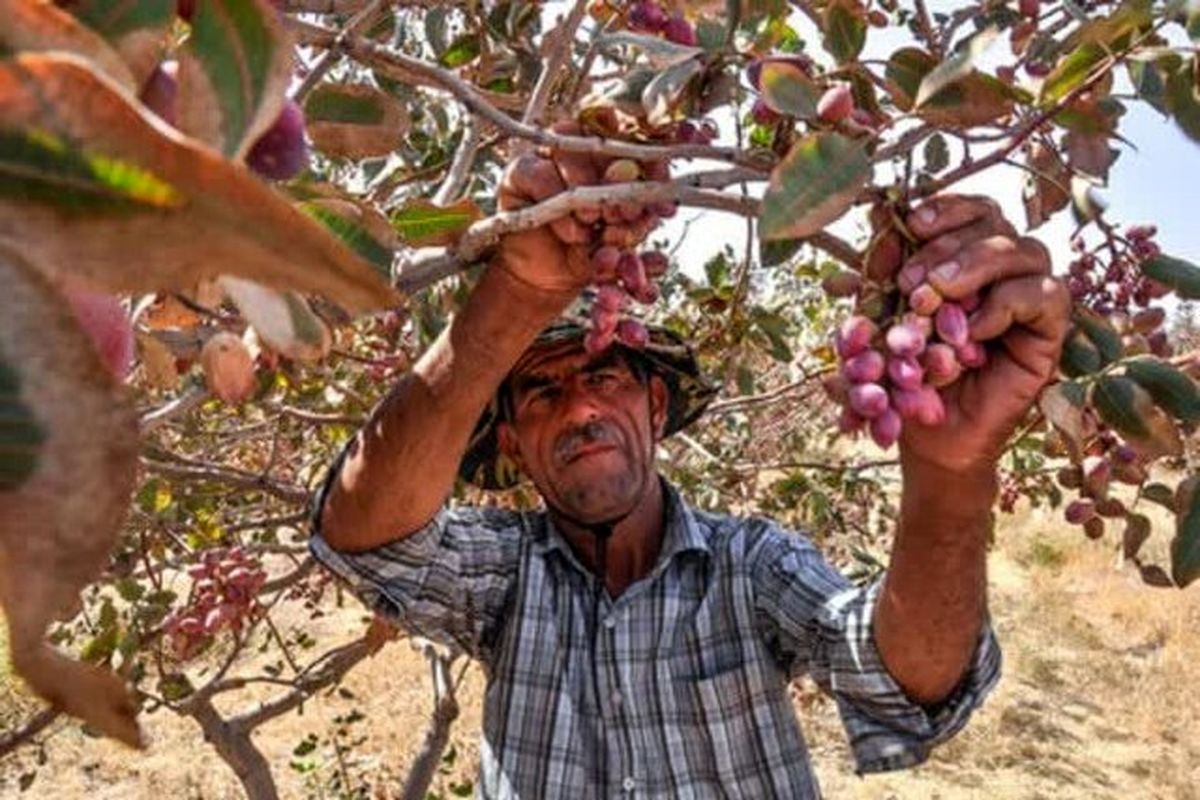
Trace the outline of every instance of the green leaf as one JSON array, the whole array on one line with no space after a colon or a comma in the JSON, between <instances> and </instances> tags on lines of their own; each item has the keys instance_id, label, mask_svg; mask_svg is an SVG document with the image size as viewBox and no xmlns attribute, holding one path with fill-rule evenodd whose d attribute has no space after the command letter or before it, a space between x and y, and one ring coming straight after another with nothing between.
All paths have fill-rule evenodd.
<instances>
[{"instance_id":1,"label":"green leaf","mask_svg":"<svg viewBox=\"0 0 1200 800\"><path fill-rule=\"evenodd\" d=\"M1140 495L1143 498L1173 512L1175 511L1175 492L1168 486L1160 482L1156 482L1148 484L1142 488Z\"/></svg>"},{"instance_id":2,"label":"green leaf","mask_svg":"<svg viewBox=\"0 0 1200 800\"><path fill-rule=\"evenodd\" d=\"M1123 533L1122 544L1123 557L1130 560L1135 559L1141 547L1150 536L1152 526L1149 518L1142 514L1130 513L1126 515L1126 525Z\"/></svg>"},{"instance_id":3,"label":"green leaf","mask_svg":"<svg viewBox=\"0 0 1200 800\"><path fill-rule=\"evenodd\" d=\"M767 62L761 66L760 81L763 99L774 111L804 119L814 117L821 92L814 82L797 66L784 62Z\"/></svg>"},{"instance_id":4,"label":"green leaf","mask_svg":"<svg viewBox=\"0 0 1200 800\"><path fill-rule=\"evenodd\" d=\"M1077 408L1081 409L1086 405L1087 399L1087 391L1085 386L1079 382L1071 381L1065 381L1057 384L1063 397L1070 403Z\"/></svg>"},{"instance_id":5,"label":"green leaf","mask_svg":"<svg viewBox=\"0 0 1200 800\"><path fill-rule=\"evenodd\" d=\"M1166 84L1162 72L1155 62L1147 60L1136 60L1131 58L1127 63L1127 68L1131 84L1139 97L1161 113L1168 114L1169 110L1167 105Z\"/></svg>"},{"instance_id":6,"label":"green leaf","mask_svg":"<svg viewBox=\"0 0 1200 800\"><path fill-rule=\"evenodd\" d=\"M597 43L604 48L627 46L632 47L644 53L651 64L655 67L661 69L682 61L694 58L704 52L701 48L679 44L657 36L627 32L618 32L600 36Z\"/></svg>"},{"instance_id":7,"label":"green leaf","mask_svg":"<svg viewBox=\"0 0 1200 800\"><path fill-rule=\"evenodd\" d=\"M1014 102L1028 102L1028 98L1021 91L989 75L978 72L972 72L946 86L930 97L918 110L918 115L927 122L938 127L969 128L990 123L1011 113Z\"/></svg>"},{"instance_id":8,"label":"green leaf","mask_svg":"<svg viewBox=\"0 0 1200 800\"><path fill-rule=\"evenodd\" d=\"M382 95L365 95L341 91L342 87L337 84L324 84L315 89L305 102L304 111L307 119L333 122L371 125L380 123L385 116L381 101Z\"/></svg>"},{"instance_id":9,"label":"green leaf","mask_svg":"<svg viewBox=\"0 0 1200 800\"><path fill-rule=\"evenodd\" d=\"M176 14L176 0L138 0L134 2L127 0L79 0L69 4L69 11L90 28L96 31L110 41L114 41L139 29L167 27L173 22Z\"/></svg>"},{"instance_id":10,"label":"green leaf","mask_svg":"<svg viewBox=\"0 0 1200 800\"><path fill-rule=\"evenodd\" d=\"M36 417L20 398L20 378L16 370L0 359L0 491L11 491L25 483L38 468L41 446L47 438Z\"/></svg>"},{"instance_id":11,"label":"green leaf","mask_svg":"<svg viewBox=\"0 0 1200 800\"><path fill-rule=\"evenodd\" d=\"M1047 77L1042 85L1039 97L1039 103L1044 106L1052 105L1060 100L1085 81L1097 66L1108 57L1108 53L1100 44L1085 42L1075 49L1059 62Z\"/></svg>"},{"instance_id":12,"label":"green leaf","mask_svg":"<svg viewBox=\"0 0 1200 800\"><path fill-rule=\"evenodd\" d=\"M1200 480L1197 476L1192 476L1180 485L1178 493L1182 502L1177 512L1176 535L1171 543L1171 575L1176 585L1182 588L1187 586L1200 576L1200 503L1198 499L1197 484Z\"/></svg>"},{"instance_id":13,"label":"green leaf","mask_svg":"<svg viewBox=\"0 0 1200 800\"><path fill-rule=\"evenodd\" d=\"M481 54L481 40L477 34L467 33L455 38L439 59L439 63L446 68L453 69L466 65L476 59Z\"/></svg>"},{"instance_id":14,"label":"green leaf","mask_svg":"<svg viewBox=\"0 0 1200 800\"><path fill-rule=\"evenodd\" d=\"M641 100L642 105L646 112L648 121L652 124L665 124L670 121L674 110L680 103L690 83L704 71L704 65L697 59L689 59L675 64L656 75L644 89Z\"/></svg>"},{"instance_id":15,"label":"green leaf","mask_svg":"<svg viewBox=\"0 0 1200 800\"><path fill-rule=\"evenodd\" d=\"M1185 61L1169 75L1167 82L1167 104L1179 128L1194 141L1200 142L1200 95L1194 75L1197 68L1194 58Z\"/></svg>"},{"instance_id":16,"label":"green leaf","mask_svg":"<svg viewBox=\"0 0 1200 800\"><path fill-rule=\"evenodd\" d=\"M45 131L31 130L24 132L0 132L0 197L26 202L49 204L66 213L94 215L101 214L116 215L182 207L184 201L170 185L150 172L116 158L93 152L86 152L59 136Z\"/></svg>"},{"instance_id":17,"label":"green leaf","mask_svg":"<svg viewBox=\"0 0 1200 800\"><path fill-rule=\"evenodd\" d=\"M926 140L923 151L925 169L931 174L935 174L946 168L949 163L949 150L944 136L939 133L935 133Z\"/></svg>"},{"instance_id":18,"label":"green leaf","mask_svg":"<svg viewBox=\"0 0 1200 800\"><path fill-rule=\"evenodd\" d=\"M764 239L804 238L820 231L847 211L872 174L871 165L861 142L835 133L822 132L809 135L799 141L773 172L763 200L763 208L760 220L760 232Z\"/></svg>"},{"instance_id":19,"label":"green leaf","mask_svg":"<svg viewBox=\"0 0 1200 800\"><path fill-rule=\"evenodd\" d=\"M397 233L409 246L418 247L453 244L472 223L481 218L481 210L467 198L450 206L437 206L424 199L410 202L390 216L390 222Z\"/></svg>"},{"instance_id":20,"label":"green leaf","mask_svg":"<svg viewBox=\"0 0 1200 800\"><path fill-rule=\"evenodd\" d=\"M282 106L291 70L291 46L275 8L268 0L206 0L197 3L191 23L191 32L180 53L180 129L216 146L227 157L243 157L257 138L273 123Z\"/></svg>"},{"instance_id":21,"label":"green leaf","mask_svg":"<svg viewBox=\"0 0 1200 800\"><path fill-rule=\"evenodd\" d=\"M853 0L831 0L825 12L823 22L823 45L839 64L845 64L857 58L865 43L867 24L861 7Z\"/></svg>"},{"instance_id":22,"label":"green leaf","mask_svg":"<svg viewBox=\"0 0 1200 800\"><path fill-rule=\"evenodd\" d=\"M902 111L910 110L923 80L937 65L936 59L926 51L913 47L906 47L898 50L889 57L885 70L885 76L889 91L897 105Z\"/></svg>"},{"instance_id":23,"label":"green leaf","mask_svg":"<svg viewBox=\"0 0 1200 800\"><path fill-rule=\"evenodd\" d=\"M1136 407L1138 386L1131 380L1123 377L1105 376L1094 384L1091 396L1091 400L1103 420L1127 438L1144 438L1149 433Z\"/></svg>"},{"instance_id":24,"label":"green leaf","mask_svg":"<svg viewBox=\"0 0 1200 800\"><path fill-rule=\"evenodd\" d=\"M764 334L769 343L769 354L777 361L784 363L789 363L793 360L794 355L786 340L791 330L788 321L777 313L763 311L759 309L754 315L754 321L759 330Z\"/></svg>"},{"instance_id":25,"label":"green leaf","mask_svg":"<svg viewBox=\"0 0 1200 800\"><path fill-rule=\"evenodd\" d=\"M965 45L926 75L922 80L914 102L914 107L919 108L945 88L974 72L974 65L979 56L983 54L998 35L998 28L987 28L974 35Z\"/></svg>"},{"instance_id":26,"label":"green leaf","mask_svg":"<svg viewBox=\"0 0 1200 800\"><path fill-rule=\"evenodd\" d=\"M1183 450L1176 423L1156 406L1148 393L1129 377L1108 375L1099 379L1092 387L1091 401L1103 421L1123 435L1127 441L1147 457L1166 455L1177 455Z\"/></svg>"},{"instance_id":27,"label":"green leaf","mask_svg":"<svg viewBox=\"0 0 1200 800\"><path fill-rule=\"evenodd\" d=\"M1200 268L1190 262L1163 254L1156 254L1142 263L1142 272L1146 276L1172 288L1181 298L1191 300L1200 299Z\"/></svg>"},{"instance_id":28,"label":"green leaf","mask_svg":"<svg viewBox=\"0 0 1200 800\"><path fill-rule=\"evenodd\" d=\"M169 673L162 676L159 682L158 689L163 698L169 702L173 702L184 699L194 692L194 688L187 676L182 673Z\"/></svg>"},{"instance_id":29,"label":"green leaf","mask_svg":"<svg viewBox=\"0 0 1200 800\"><path fill-rule=\"evenodd\" d=\"M297 206L307 214L321 223L343 242L374 267L384 279L390 279L394 251L374 238L365 228L354 221L314 203L301 203Z\"/></svg>"},{"instance_id":30,"label":"green leaf","mask_svg":"<svg viewBox=\"0 0 1200 800\"><path fill-rule=\"evenodd\" d=\"M1151 0L1126 0L1116 11L1107 15L1096 15L1075 30L1064 42L1066 48L1073 49L1084 43L1097 43L1111 51L1125 49L1130 43L1134 35L1148 27L1152 23Z\"/></svg>"},{"instance_id":31,"label":"green leaf","mask_svg":"<svg viewBox=\"0 0 1200 800\"><path fill-rule=\"evenodd\" d=\"M410 126L410 118L406 107L394 97L367 84L323 84L315 90L305 102L304 109L309 137L317 149L327 156L338 158L361 159L386 156L401 146Z\"/></svg>"},{"instance_id":32,"label":"green leaf","mask_svg":"<svg viewBox=\"0 0 1200 800\"><path fill-rule=\"evenodd\" d=\"M1123 353L1123 348L1120 335L1110 323L1103 317L1087 309L1078 309L1073 317L1073 321L1088 337L1095 344L1104 365L1120 359Z\"/></svg>"},{"instance_id":33,"label":"green leaf","mask_svg":"<svg viewBox=\"0 0 1200 800\"><path fill-rule=\"evenodd\" d=\"M1075 327L1065 340L1060 360L1060 366L1063 372L1070 377L1078 377L1095 373L1103 367L1103 360L1098 349L1082 330Z\"/></svg>"},{"instance_id":34,"label":"green leaf","mask_svg":"<svg viewBox=\"0 0 1200 800\"><path fill-rule=\"evenodd\" d=\"M218 280L221 287L264 343L285 357L308 362L319 360L326 354L328 331L302 296L292 291L280 291L238 278L223 276Z\"/></svg>"},{"instance_id":35,"label":"green leaf","mask_svg":"<svg viewBox=\"0 0 1200 800\"><path fill-rule=\"evenodd\" d=\"M447 27L446 23L450 8L446 6L433 6L426 11L424 17L424 26L426 39L433 51L434 55L440 59L448 47L447 32Z\"/></svg>"},{"instance_id":36,"label":"green leaf","mask_svg":"<svg viewBox=\"0 0 1200 800\"><path fill-rule=\"evenodd\" d=\"M1182 421L1189 422L1200 420L1200 391L1192 379L1168 363L1152 356L1145 356L1129 361L1126 368L1127 375L1148 391L1158 405Z\"/></svg>"},{"instance_id":37,"label":"green leaf","mask_svg":"<svg viewBox=\"0 0 1200 800\"><path fill-rule=\"evenodd\" d=\"M791 239L769 240L759 237L760 250L759 254L761 266L768 267L778 266L787 262L798 252L803 243L801 239Z\"/></svg>"}]
</instances>

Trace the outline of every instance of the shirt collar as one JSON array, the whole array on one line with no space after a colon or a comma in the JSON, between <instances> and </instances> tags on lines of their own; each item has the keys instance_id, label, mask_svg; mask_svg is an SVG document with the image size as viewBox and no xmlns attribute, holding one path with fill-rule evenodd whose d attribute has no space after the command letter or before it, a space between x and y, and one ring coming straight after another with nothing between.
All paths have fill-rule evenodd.
<instances>
[{"instance_id":1,"label":"shirt collar","mask_svg":"<svg viewBox=\"0 0 1200 800\"><path fill-rule=\"evenodd\" d=\"M694 551L707 554L711 552L706 536L698 523L692 510L672 484L664 478L659 478L664 491L664 501L667 511L666 528L664 532L664 542L655 567L651 572L656 573L675 556L688 551ZM544 511L541 524L535 538L535 548L542 554L557 550L576 566L580 566L570 547Z\"/></svg>"}]
</instances>

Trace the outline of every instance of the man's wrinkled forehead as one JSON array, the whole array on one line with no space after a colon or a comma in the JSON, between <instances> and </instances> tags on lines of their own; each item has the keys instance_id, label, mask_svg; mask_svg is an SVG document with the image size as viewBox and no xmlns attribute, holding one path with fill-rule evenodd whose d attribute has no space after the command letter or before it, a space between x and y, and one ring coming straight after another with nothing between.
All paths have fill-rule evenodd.
<instances>
[{"instance_id":1,"label":"man's wrinkled forehead","mask_svg":"<svg viewBox=\"0 0 1200 800\"><path fill-rule=\"evenodd\" d=\"M559 380L568 375L583 371L588 371L626 362L618 348L611 347L600 353L592 355L587 354L581 343L577 340L543 348L536 348L524 355L510 372L510 382L518 392L526 386L543 384Z\"/></svg>"}]
</instances>

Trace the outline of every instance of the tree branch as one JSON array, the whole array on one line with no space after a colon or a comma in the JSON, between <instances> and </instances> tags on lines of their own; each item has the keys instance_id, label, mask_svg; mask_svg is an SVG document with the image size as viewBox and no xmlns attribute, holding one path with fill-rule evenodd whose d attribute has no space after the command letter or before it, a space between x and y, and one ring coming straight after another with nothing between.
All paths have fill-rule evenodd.
<instances>
[{"instance_id":1,"label":"tree branch","mask_svg":"<svg viewBox=\"0 0 1200 800\"><path fill-rule=\"evenodd\" d=\"M1122 52L1111 55L1099 64L1090 76L1065 95L1053 106L1038 113L1015 133L1008 143L976 161L962 165L940 178L914 188L910 197L917 199L930 196L974 174L1002 162L1026 140L1055 116L1067 108L1095 85L1130 53L1143 43L1148 37L1157 33L1164 23L1160 22L1136 40L1129 44Z\"/></svg>"},{"instance_id":2,"label":"tree branch","mask_svg":"<svg viewBox=\"0 0 1200 800\"><path fill-rule=\"evenodd\" d=\"M305 488L270 479L266 476L214 465L206 467L172 464L143 457L141 462L148 470L167 477L184 480L212 481L236 487L261 491L292 503L307 504L311 497L310 491Z\"/></svg>"},{"instance_id":3,"label":"tree branch","mask_svg":"<svg viewBox=\"0 0 1200 800\"><path fill-rule=\"evenodd\" d=\"M471 167L473 166L481 141L481 123L472 116L466 115L464 121L465 127L462 139L447 173L432 199L435 205L443 206L451 203L461 195L469 180Z\"/></svg>"},{"instance_id":4,"label":"tree branch","mask_svg":"<svg viewBox=\"0 0 1200 800\"><path fill-rule=\"evenodd\" d=\"M202 403L211 395L205 386L197 384L190 387L182 394L160 407L142 414L139 420L140 431L143 436L157 429L174 417L186 413Z\"/></svg>"},{"instance_id":5,"label":"tree branch","mask_svg":"<svg viewBox=\"0 0 1200 800\"><path fill-rule=\"evenodd\" d=\"M563 151L641 160L659 160L675 158L701 158L727 162L762 171L769 169L774 158L741 151L735 148L700 145L647 145L601 138L565 135L518 121L502 112L494 93L485 93L449 71L360 37L347 37L340 41L334 32L329 32L324 41L309 41L315 45L337 48L364 64L395 73L401 79L441 89L451 94L471 111L512 135ZM508 103L508 96L500 96Z\"/></svg>"},{"instance_id":6,"label":"tree branch","mask_svg":"<svg viewBox=\"0 0 1200 800\"><path fill-rule=\"evenodd\" d=\"M338 47L334 47L325 51L321 56L292 96L293 101L301 104L308 95L336 63L339 57ZM347 23L343 31L338 35L342 38L358 33L371 22L386 0L368 0L365 6L356 12Z\"/></svg>"},{"instance_id":7,"label":"tree branch","mask_svg":"<svg viewBox=\"0 0 1200 800\"><path fill-rule=\"evenodd\" d=\"M562 76L562 65L570 53L574 38L587 10L588 0L577 0L569 15L549 36L555 37L548 56L543 63L543 68L522 119L523 124L533 125L539 122L546 107L555 85Z\"/></svg>"},{"instance_id":8,"label":"tree branch","mask_svg":"<svg viewBox=\"0 0 1200 800\"><path fill-rule=\"evenodd\" d=\"M915 6L918 30L920 35L926 42L933 54L941 61L944 55L943 44L934 30L929 13L924 0L915 0Z\"/></svg>"},{"instance_id":9,"label":"tree branch","mask_svg":"<svg viewBox=\"0 0 1200 800\"><path fill-rule=\"evenodd\" d=\"M62 714L57 708L46 708L36 713L21 726L5 733L0 738L0 759L30 740L54 722Z\"/></svg>"},{"instance_id":10,"label":"tree branch","mask_svg":"<svg viewBox=\"0 0 1200 800\"><path fill-rule=\"evenodd\" d=\"M232 718L231 722L244 730L251 730L269 720L285 714L298 706L314 693L341 680L349 670L371 654L371 648L364 637L335 650L320 669L297 676L294 689L260 706L257 710L240 714Z\"/></svg>"},{"instance_id":11,"label":"tree branch","mask_svg":"<svg viewBox=\"0 0 1200 800\"><path fill-rule=\"evenodd\" d=\"M218 713L209 698L205 696L190 704L188 713L195 719L202 729L205 740L211 744L220 756L234 771L246 792L249 800L278 800L278 795L268 762L261 752L254 745L249 734L249 729L234 721L227 720Z\"/></svg>"},{"instance_id":12,"label":"tree branch","mask_svg":"<svg viewBox=\"0 0 1200 800\"><path fill-rule=\"evenodd\" d=\"M821 231L804 240L810 245L825 252L855 271L861 271L862 263L861 254L851 245L833 234Z\"/></svg>"},{"instance_id":13,"label":"tree branch","mask_svg":"<svg viewBox=\"0 0 1200 800\"><path fill-rule=\"evenodd\" d=\"M758 216L761 201L691 187L680 181L622 184L582 187L563 192L535 205L516 210L501 212L471 225L453 249L431 248L401 253L395 283L402 292L411 294L475 262L505 234L536 228L576 210L624 202L648 203L673 200L683 204L727 211L745 216Z\"/></svg>"}]
</instances>

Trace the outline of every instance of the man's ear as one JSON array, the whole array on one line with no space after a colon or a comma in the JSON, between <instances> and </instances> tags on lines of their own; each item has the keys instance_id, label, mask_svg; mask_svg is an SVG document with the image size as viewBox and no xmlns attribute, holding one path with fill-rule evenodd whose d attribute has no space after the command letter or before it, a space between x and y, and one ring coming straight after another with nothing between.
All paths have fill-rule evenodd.
<instances>
[{"instance_id":1,"label":"man's ear","mask_svg":"<svg viewBox=\"0 0 1200 800\"><path fill-rule=\"evenodd\" d=\"M497 425L498 444L502 455L508 458L524 472L524 466L520 456L517 437L512 425L506 421L500 421Z\"/></svg>"},{"instance_id":2,"label":"man's ear","mask_svg":"<svg viewBox=\"0 0 1200 800\"><path fill-rule=\"evenodd\" d=\"M649 382L651 421L656 440L661 440L664 434L667 417L667 410L669 398L669 392L665 381L657 375L651 375Z\"/></svg>"}]
</instances>

